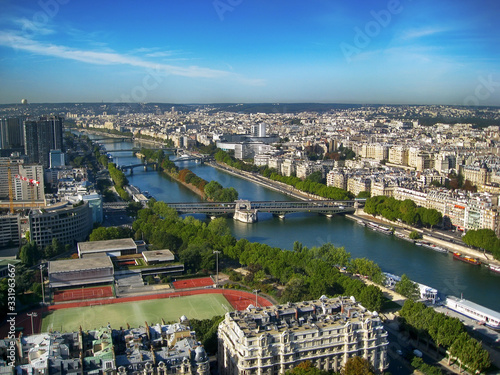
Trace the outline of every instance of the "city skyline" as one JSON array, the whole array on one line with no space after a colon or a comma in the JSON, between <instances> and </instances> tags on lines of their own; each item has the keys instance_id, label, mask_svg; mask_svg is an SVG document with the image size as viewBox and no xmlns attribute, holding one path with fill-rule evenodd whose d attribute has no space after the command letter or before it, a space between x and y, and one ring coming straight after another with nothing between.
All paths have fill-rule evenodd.
<instances>
[{"instance_id":1,"label":"city skyline","mask_svg":"<svg viewBox=\"0 0 500 375\"><path fill-rule=\"evenodd\" d=\"M318 1L312 3L275 1L271 4L238 0L222 0L167 3L158 1L148 2L148 6L134 2L120 3L120 9L110 4L93 1L82 3L65 0L50 0L34 2L2 0L3 15L0 19L0 77L2 84L0 103L19 103L25 97L30 102L163 102L181 103L322 102L388 104L498 105L500 101L500 27L495 21L500 5L488 0L458 3L447 0L437 3L410 0L364 1L353 4Z\"/></svg>"}]
</instances>

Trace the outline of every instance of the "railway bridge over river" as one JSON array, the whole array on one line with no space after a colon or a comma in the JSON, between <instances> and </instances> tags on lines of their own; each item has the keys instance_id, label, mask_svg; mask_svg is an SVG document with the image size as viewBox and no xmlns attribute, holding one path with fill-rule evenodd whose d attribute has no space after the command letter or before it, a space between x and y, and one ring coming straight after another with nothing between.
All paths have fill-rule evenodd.
<instances>
[{"instance_id":1,"label":"railway bridge over river","mask_svg":"<svg viewBox=\"0 0 500 375\"><path fill-rule=\"evenodd\" d=\"M359 202L352 200L343 200L339 201L333 200L286 201L260 201L238 200L234 202L218 202L196 203L168 203L168 206L175 209L180 214L205 214L212 217L231 215L237 220L248 223L252 223L258 220L258 212L270 213L284 219L287 214L298 212L305 212L316 213L326 215L354 213Z\"/></svg>"}]
</instances>

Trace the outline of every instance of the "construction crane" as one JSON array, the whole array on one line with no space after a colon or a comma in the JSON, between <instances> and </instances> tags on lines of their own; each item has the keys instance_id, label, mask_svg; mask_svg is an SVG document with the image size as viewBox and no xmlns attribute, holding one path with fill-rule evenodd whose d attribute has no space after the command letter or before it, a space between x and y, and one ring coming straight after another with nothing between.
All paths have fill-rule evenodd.
<instances>
[{"instance_id":1,"label":"construction crane","mask_svg":"<svg viewBox=\"0 0 500 375\"><path fill-rule=\"evenodd\" d=\"M15 177L16 178L27 183L32 189L31 193L31 197L32 209L35 208L35 186L37 186L41 183L39 181L32 179L27 178L16 174Z\"/></svg>"}]
</instances>

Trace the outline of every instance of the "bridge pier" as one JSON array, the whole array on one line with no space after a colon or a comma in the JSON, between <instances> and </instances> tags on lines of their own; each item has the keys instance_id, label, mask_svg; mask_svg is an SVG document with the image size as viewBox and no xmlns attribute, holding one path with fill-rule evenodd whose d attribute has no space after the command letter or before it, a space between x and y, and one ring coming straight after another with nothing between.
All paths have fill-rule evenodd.
<instances>
[{"instance_id":1,"label":"bridge pier","mask_svg":"<svg viewBox=\"0 0 500 375\"><path fill-rule=\"evenodd\" d=\"M252 209L250 201L246 200L236 200L235 212L233 218L236 220L247 223L252 223L257 222L258 218L257 213L257 209Z\"/></svg>"}]
</instances>

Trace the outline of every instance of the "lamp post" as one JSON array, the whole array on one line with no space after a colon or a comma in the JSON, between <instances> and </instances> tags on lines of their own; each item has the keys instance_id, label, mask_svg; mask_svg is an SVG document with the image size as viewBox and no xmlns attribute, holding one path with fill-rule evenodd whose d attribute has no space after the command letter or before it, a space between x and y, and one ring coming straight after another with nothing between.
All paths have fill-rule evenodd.
<instances>
[{"instance_id":1,"label":"lamp post","mask_svg":"<svg viewBox=\"0 0 500 375\"><path fill-rule=\"evenodd\" d=\"M42 306L46 305L45 304L44 291L44 286L43 269L43 264L40 264L40 275L41 279L42 295Z\"/></svg>"},{"instance_id":2,"label":"lamp post","mask_svg":"<svg viewBox=\"0 0 500 375\"><path fill-rule=\"evenodd\" d=\"M221 252L219 251L214 250L213 253L216 254L216 287L218 287L218 254Z\"/></svg>"},{"instance_id":3,"label":"lamp post","mask_svg":"<svg viewBox=\"0 0 500 375\"><path fill-rule=\"evenodd\" d=\"M33 317L37 317L39 315L35 312L30 312L32 313L28 313L27 316L30 316L31 320L31 328L32 328L31 332L32 336L34 334L34 330Z\"/></svg>"},{"instance_id":4,"label":"lamp post","mask_svg":"<svg viewBox=\"0 0 500 375\"><path fill-rule=\"evenodd\" d=\"M253 291L255 294L255 299L256 297L255 302L256 302L255 305L256 309L258 306L258 293L262 290L258 289L254 289Z\"/></svg>"}]
</instances>

